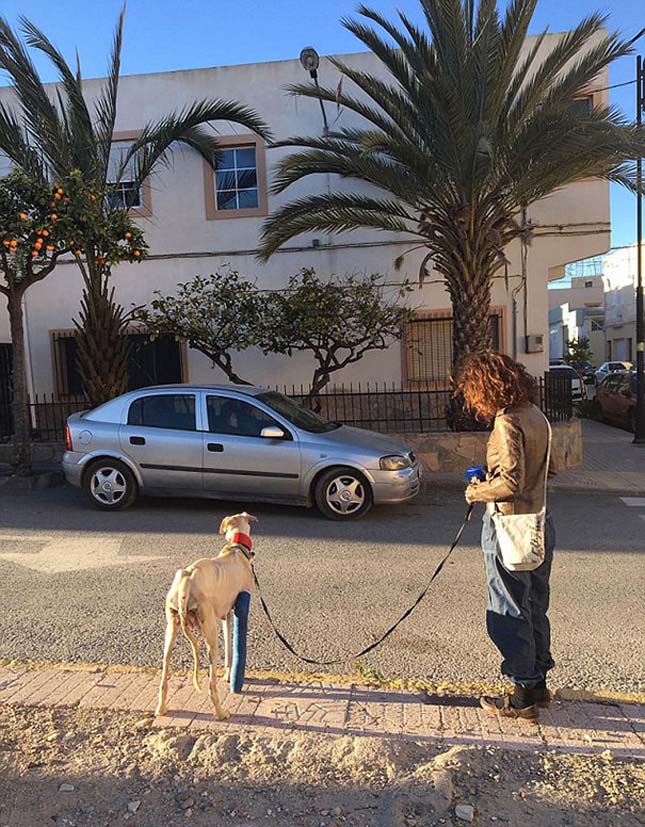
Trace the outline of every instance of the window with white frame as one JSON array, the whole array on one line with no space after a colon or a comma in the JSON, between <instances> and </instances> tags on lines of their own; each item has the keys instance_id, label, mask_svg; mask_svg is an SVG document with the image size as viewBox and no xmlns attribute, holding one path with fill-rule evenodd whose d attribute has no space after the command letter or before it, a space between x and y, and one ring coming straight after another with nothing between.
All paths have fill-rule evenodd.
<instances>
[{"instance_id":1,"label":"window with white frame","mask_svg":"<svg viewBox=\"0 0 645 827\"><path fill-rule=\"evenodd\" d=\"M217 211L231 211L249 209L257 209L260 204L258 181L257 154L255 145L244 145L237 147L228 147L219 151L216 156L215 186Z\"/></svg>"},{"instance_id":2,"label":"window with white frame","mask_svg":"<svg viewBox=\"0 0 645 827\"><path fill-rule=\"evenodd\" d=\"M131 157L124 169L123 165L127 155L133 145L133 141L116 141L111 145L108 170L108 182L115 185L107 198L111 207L132 209L143 206L142 187L136 182L137 176L137 165L136 156Z\"/></svg>"}]
</instances>

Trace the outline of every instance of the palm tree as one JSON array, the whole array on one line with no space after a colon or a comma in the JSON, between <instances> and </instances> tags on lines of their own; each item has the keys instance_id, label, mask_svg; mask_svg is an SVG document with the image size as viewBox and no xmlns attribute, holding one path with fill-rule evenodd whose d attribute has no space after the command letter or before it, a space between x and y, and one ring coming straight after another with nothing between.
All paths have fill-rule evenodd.
<instances>
[{"instance_id":1,"label":"palm tree","mask_svg":"<svg viewBox=\"0 0 645 827\"><path fill-rule=\"evenodd\" d=\"M0 105L0 147L17 167L31 172L44 166L46 176L53 182L79 170L84 181L101 196L105 220L109 224L115 214L114 197L125 175L135 192L156 168L169 162L173 144L180 143L192 148L211 164L215 165L217 141L205 125L218 121L230 121L268 138L269 129L256 113L238 102L222 100L199 100L143 126L140 135L123 155L115 171L111 157L117 109L125 6L116 25L109 74L91 109L85 98L80 65L74 71L47 37L32 23L23 17L20 21L24 44L4 19L0 17L0 67L6 71L17 96L20 119L6 105ZM102 253L98 239L88 228L79 225L75 241L80 253L76 258L82 274L84 287L79 332L79 367L92 402L96 404L123 391L127 380L127 348L123 336L129 317L116 301L110 284L111 264ZM61 84L53 93L47 91L28 53L28 47L44 53L58 72Z\"/></svg>"},{"instance_id":2,"label":"palm tree","mask_svg":"<svg viewBox=\"0 0 645 827\"><path fill-rule=\"evenodd\" d=\"M635 157L645 154L645 135L613 107L597 106L583 114L572 105L610 63L631 52L633 41L603 30L607 19L594 13L556 40L546 40L546 31L532 42L526 38L537 0L512 0L502 18L493 0L420 0L425 25L421 29L399 12L399 27L367 7L358 9L363 20L343 19L343 25L374 53L389 74L385 80L331 58L344 80L352 82L358 94L303 83L290 87L291 94L337 103L358 116L358 124L310 137L294 137L276 145L300 148L279 162L274 190L278 194L307 176L328 173L374 185L375 191L335 192L305 196L278 209L264 223L260 257L265 260L289 239L308 231L342 232L365 227L402 234L423 249L420 282L431 265L445 281L453 307L453 368L456 374L468 354L490 347L489 309L492 278L505 262L505 247L523 234L522 212L531 204L570 183L595 175L636 190Z\"/></svg>"}]
</instances>

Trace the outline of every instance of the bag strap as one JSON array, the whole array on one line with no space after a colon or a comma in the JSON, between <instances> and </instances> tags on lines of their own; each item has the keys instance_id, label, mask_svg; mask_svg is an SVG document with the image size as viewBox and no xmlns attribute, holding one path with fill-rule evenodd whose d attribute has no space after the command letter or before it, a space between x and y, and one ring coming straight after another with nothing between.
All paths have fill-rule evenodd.
<instances>
[{"instance_id":1,"label":"bag strap","mask_svg":"<svg viewBox=\"0 0 645 827\"><path fill-rule=\"evenodd\" d=\"M544 491L544 502L543 506L546 510L547 502L547 492L551 453L552 443L552 427L546 415L542 412L546 422L548 430L548 443L546 461Z\"/></svg>"}]
</instances>

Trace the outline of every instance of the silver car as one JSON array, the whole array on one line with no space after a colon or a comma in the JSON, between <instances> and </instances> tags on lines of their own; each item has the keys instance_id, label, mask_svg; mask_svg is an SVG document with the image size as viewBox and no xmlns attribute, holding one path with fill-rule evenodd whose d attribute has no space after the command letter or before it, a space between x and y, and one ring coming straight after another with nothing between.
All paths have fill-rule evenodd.
<instances>
[{"instance_id":1,"label":"silver car","mask_svg":"<svg viewBox=\"0 0 645 827\"><path fill-rule=\"evenodd\" d=\"M63 468L67 481L83 489L94 506L112 511L131 505L138 493L316 505L326 517L340 521L362 517L373 504L400 503L415 497L420 487L420 466L413 452L398 440L378 433L329 422L277 392L256 387L223 385L168 385L131 391L94 409L68 417Z\"/></svg>"}]
</instances>

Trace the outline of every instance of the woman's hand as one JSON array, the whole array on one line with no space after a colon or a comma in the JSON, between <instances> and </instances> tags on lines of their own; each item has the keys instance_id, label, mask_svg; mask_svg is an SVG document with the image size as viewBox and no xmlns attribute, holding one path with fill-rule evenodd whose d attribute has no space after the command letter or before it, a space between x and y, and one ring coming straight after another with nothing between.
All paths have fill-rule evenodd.
<instances>
[{"instance_id":1,"label":"woman's hand","mask_svg":"<svg viewBox=\"0 0 645 827\"><path fill-rule=\"evenodd\" d=\"M475 479L465 490L465 498L467 503L471 504L477 501L476 493L476 489L479 484L479 480Z\"/></svg>"}]
</instances>

